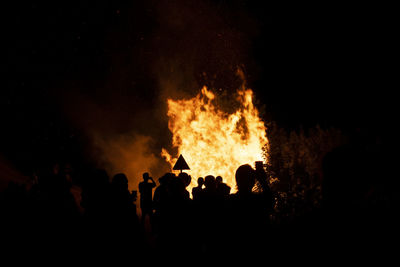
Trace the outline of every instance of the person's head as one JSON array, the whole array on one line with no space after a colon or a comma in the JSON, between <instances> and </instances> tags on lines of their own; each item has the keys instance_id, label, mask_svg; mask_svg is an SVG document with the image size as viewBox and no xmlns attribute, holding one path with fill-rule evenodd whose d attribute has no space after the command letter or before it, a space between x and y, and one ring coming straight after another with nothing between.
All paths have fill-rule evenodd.
<instances>
[{"instance_id":1,"label":"person's head","mask_svg":"<svg viewBox=\"0 0 400 267\"><path fill-rule=\"evenodd\" d=\"M150 173L146 172L144 173L143 174L143 179L146 183L149 179L149 174Z\"/></svg>"},{"instance_id":2,"label":"person's head","mask_svg":"<svg viewBox=\"0 0 400 267\"><path fill-rule=\"evenodd\" d=\"M238 191L241 192L251 192L255 184L255 171L250 165L246 164L242 165L236 170L235 177Z\"/></svg>"},{"instance_id":3,"label":"person's head","mask_svg":"<svg viewBox=\"0 0 400 267\"><path fill-rule=\"evenodd\" d=\"M119 173L115 175L112 180L112 185L122 189L128 189L128 180L125 174L123 173Z\"/></svg>"},{"instance_id":4,"label":"person's head","mask_svg":"<svg viewBox=\"0 0 400 267\"><path fill-rule=\"evenodd\" d=\"M165 185L167 185L171 180L171 179L175 178L175 174L171 173L165 173L163 176L158 179L160 184Z\"/></svg>"},{"instance_id":5,"label":"person's head","mask_svg":"<svg viewBox=\"0 0 400 267\"><path fill-rule=\"evenodd\" d=\"M182 179L183 182L186 188L191 182L191 176L186 173L182 173L184 172L181 173L177 176L181 179Z\"/></svg>"},{"instance_id":6,"label":"person's head","mask_svg":"<svg viewBox=\"0 0 400 267\"><path fill-rule=\"evenodd\" d=\"M203 177L199 177L197 180L197 181L198 186L202 187L200 186L204 185L204 178Z\"/></svg>"},{"instance_id":7,"label":"person's head","mask_svg":"<svg viewBox=\"0 0 400 267\"><path fill-rule=\"evenodd\" d=\"M216 183L217 185L222 183L223 181L222 177L221 176L217 176L216 179Z\"/></svg>"},{"instance_id":8,"label":"person's head","mask_svg":"<svg viewBox=\"0 0 400 267\"><path fill-rule=\"evenodd\" d=\"M206 176L204 180L204 184L207 190L208 189L214 189L216 185L215 181L215 177L211 175L207 175L209 176Z\"/></svg>"}]
</instances>

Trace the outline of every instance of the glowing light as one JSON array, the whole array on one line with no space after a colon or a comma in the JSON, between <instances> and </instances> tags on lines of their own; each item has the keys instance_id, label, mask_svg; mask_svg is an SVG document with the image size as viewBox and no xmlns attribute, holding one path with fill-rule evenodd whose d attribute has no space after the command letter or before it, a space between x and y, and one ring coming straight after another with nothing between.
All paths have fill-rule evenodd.
<instances>
[{"instance_id":1,"label":"glowing light","mask_svg":"<svg viewBox=\"0 0 400 267\"><path fill-rule=\"evenodd\" d=\"M263 148L268 145L265 125L259 117L259 112L253 104L253 91L242 87L237 92L237 99L239 106L231 115L224 112L215 104L216 96L204 86L200 93L193 98L189 99L176 100L168 99L168 106L169 128L173 135L172 144L178 148L177 156L173 157L166 149L162 149L162 156L173 168L179 154L183 155L191 169L188 173L192 176L192 183L190 187L196 186L197 177L203 177L207 175L222 176L225 182L232 188L232 192L236 192L234 176L236 169L243 164L249 164L254 167L255 161L263 160L262 154Z\"/></svg>"}]
</instances>

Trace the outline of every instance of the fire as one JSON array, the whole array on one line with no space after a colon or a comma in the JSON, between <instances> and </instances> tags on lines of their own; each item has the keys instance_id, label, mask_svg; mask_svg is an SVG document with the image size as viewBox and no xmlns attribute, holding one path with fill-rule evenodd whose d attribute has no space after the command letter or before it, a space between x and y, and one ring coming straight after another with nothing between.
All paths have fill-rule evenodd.
<instances>
[{"instance_id":1,"label":"fire","mask_svg":"<svg viewBox=\"0 0 400 267\"><path fill-rule=\"evenodd\" d=\"M169 128L173 135L172 145L178 149L177 157L182 154L191 169L188 173L192 176L192 182L190 188L197 185L197 177L203 177L207 175L222 176L224 181L232 188L231 192L235 192L235 171L241 164L249 164L254 166L255 161L263 161L262 152L264 147L268 145L268 140L266 136L266 128L263 122L259 117L259 112L253 104L253 93L251 89L241 88L237 90L237 99L239 106L234 113L228 114L217 107L215 94L204 86L198 95L190 99L174 100L168 98L168 108ZM178 159L162 148L162 155L172 167Z\"/></svg>"}]
</instances>

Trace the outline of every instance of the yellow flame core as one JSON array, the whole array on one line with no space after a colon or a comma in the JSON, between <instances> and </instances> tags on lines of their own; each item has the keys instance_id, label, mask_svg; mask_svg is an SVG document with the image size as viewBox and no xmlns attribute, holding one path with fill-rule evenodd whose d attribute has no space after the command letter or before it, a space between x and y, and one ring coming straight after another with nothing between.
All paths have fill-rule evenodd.
<instances>
[{"instance_id":1,"label":"yellow flame core","mask_svg":"<svg viewBox=\"0 0 400 267\"><path fill-rule=\"evenodd\" d=\"M197 186L197 178L208 175L223 176L223 181L233 188L231 192L235 192L235 171L241 164L249 164L254 166L255 161L263 161L262 153L264 147L268 145L268 140L266 136L266 128L263 122L259 117L259 113L253 104L253 90L242 88L238 90L238 101L241 105L233 114L228 114L222 111L214 104L216 96L204 86L200 93L194 98L183 100L176 100L168 99L168 106L169 128L173 135L172 145L178 148L178 155L182 154L191 169L187 172L192 176L192 182L189 188L189 192L193 186ZM177 160L162 148L162 155L172 168Z\"/></svg>"}]
</instances>

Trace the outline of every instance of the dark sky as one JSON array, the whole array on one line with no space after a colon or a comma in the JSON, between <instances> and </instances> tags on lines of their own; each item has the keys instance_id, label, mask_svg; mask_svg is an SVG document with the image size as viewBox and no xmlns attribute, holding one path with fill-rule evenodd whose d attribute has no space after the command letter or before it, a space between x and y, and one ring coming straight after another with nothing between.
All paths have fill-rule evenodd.
<instances>
[{"instance_id":1,"label":"dark sky","mask_svg":"<svg viewBox=\"0 0 400 267\"><path fill-rule=\"evenodd\" d=\"M188 94L204 84L229 92L237 85L235 70L239 67L243 68L249 85L256 93L258 104L264 107L266 117L289 129L295 129L302 125L308 128L320 123L324 127L334 126L349 131L361 127L378 134L390 121L392 107L390 93L394 89L392 82L394 55L394 17L382 8L363 4L346 5L324 4L301 6L278 6L251 1L98 1L55 1L51 4L37 1L7 3L2 9L2 38L5 63L3 69L5 73L1 93L1 117L2 123L1 154L20 165L34 164L35 160L69 153L75 157L88 140L85 130L91 129L112 135L133 130L146 135L159 135L167 130L164 118L159 116L165 91L161 87L167 83L187 88ZM147 120L153 121L150 128Z\"/></svg>"}]
</instances>

